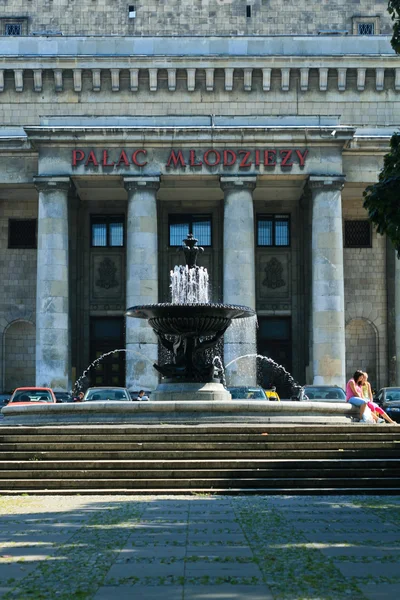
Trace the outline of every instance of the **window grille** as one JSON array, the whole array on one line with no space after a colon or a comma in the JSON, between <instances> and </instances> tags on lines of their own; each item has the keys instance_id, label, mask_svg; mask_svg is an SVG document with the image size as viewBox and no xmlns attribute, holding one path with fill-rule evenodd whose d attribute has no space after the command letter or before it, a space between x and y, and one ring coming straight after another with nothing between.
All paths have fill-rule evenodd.
<instances>
[{"instance_id":1,"label":"window grille","mask_svg":"<svg viewBox=\"0 0 400 600\"><path fill-rule=\"evenodd\" d=\"M195 215L187 214L185 215L169 215L169 246L180 246L188 234L188 233L192 233L197 240L199 246L212 246L212 238L211 215Z\"/></svg>"},{"instance_id":2,"label":"window grille","mask_svg":"<svg viewBox=\"0 0 400 600\"><path fill-rule=\"evenodd\" d=\"M290 220L289 215L259 215L257 218L257 246L290 247Z\"/></svg>"},{"instance_id":3,"label":"window grille","mask_svg":"<svg viewBox=\"0 0 400 600\"><path fill-rule=\"evenodd\" d=\"M8 36L21 36L22 34L22 24L20 23L6 23L5 26L5 35Z\"/></svg>"},{"instance_id":4,"label":"window grille","mask_svg":"<svg viewBox=\"0 0 400 600\"><path fill-rule=\"evenodd\" d=\"M124 216L93 216L91 220L91 247L124 247Z\"/></svg>"},{"instance_id":5,"label":"window grille","mask_svg":"<svg viewBox=\"0 0 400 600\"><path fill-rule=\"evenodd\" d=\"M374 35L375 31L375 27L373 22L359 22L358 24L357 22L358 34L361 35Z\"/></svg>"},{"instance_id":6,"label":"window grille","mask_svg":"<svg viewBox=\"0 0 400 600\"><path fill-rule=\"evenodd\" d=\"M36 232L37 224L37 219L9 219L8 242L8 248L13 249L24 249L37 248L37 236Z\"/></svg>"},{"instance_id":7,"label":"window grille","mask_svg":"<svg viewBox=\"0 0 400 600\"><path fill-rule=\"evenodd\" d=\"M372 246L371 231L371 223L367 220L347 220L344 224L344 229L345 247L350 248L369 248Z\"/></svg>"}]
</instances>

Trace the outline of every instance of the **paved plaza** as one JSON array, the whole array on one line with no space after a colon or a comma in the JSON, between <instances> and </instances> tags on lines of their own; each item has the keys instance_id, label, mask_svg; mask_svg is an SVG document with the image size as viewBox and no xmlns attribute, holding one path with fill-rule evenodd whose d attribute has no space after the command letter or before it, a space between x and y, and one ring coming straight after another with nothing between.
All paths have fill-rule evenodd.
<instances>
[{"instance_id":1,"label":"paved plaza","mask_svg":"<svg viewBox=\"0 0 400 600\"><path fill-rule=\"evenodd\" d=\"M240 600L298 599L317 600L394 600L400 597L400 498L387 496L296 496L117 496L20 496L0 497L0 599L75 600Z\"/></svg>"}]
</instances>

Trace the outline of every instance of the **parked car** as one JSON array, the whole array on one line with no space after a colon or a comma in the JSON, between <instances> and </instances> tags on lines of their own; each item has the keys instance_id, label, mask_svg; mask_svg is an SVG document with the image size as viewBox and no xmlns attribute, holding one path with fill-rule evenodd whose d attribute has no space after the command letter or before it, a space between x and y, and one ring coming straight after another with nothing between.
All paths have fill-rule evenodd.
<instances>
[{"instance_id":1,"label":"parked car","mask_svg":"<svg viewBox=\"0 0 400 600\"><path fill-rule=\"evenodd\" d=\"M266 395L269 400L276 401L280 401L280 398L278 393L277 392L275 387L270 387L272 388L267 388L264 390Z\"/></svg>"},{"instance_id":2,"label":"parked car","mask_svg":"<svg viewBox=\"0 0 400 600\"><path fill-rule=\"evenodd\" d=\"M346 396L344 390L338 386L316 385L306 385L298 391L299 392L290 399L297 401L303 401L334 402L346 402Z\"/></svg>"},{"instance_id":3,"label":"parked car","mask_svg":"<svg viewBox=\"0 0 400 600\"><path fill-rule=\"evenodd\" d=\"M119 387L93 387L87 389L82 402L91 402L118 401L131 401L131 397L127 388Z\"/></svg>"},{"instance_id":4,"label":"parked car","mask_svg":"<svg viewBox=\"0 0 400 600\"><path fill-rule=\"evenodd\" d=\"M7 406L16 405L44 404L56 403L56 398L52 389L43 387L23 387L19 388L16 388L13 393Z\"/></svg>"},{"instance_id":5,"label":"parked car","mask_svg":"<svg viewBox=\"0 0 400 600\"><path fill-rule=\"evenodd\" d=\"M58 404L59 403L66 403L73 402L73 397L71 393L69 392L60 392L56 391L54 393Z\"/></svg>"},{"instance_id":6,"label":"parked car","mask_svg":"<svg viewBox=\"0 0 400 600\"><path fill-rule=\"evenodd\" d=\"M245 386L241 387L228 387L227 390L231 393L232 399L241 399L262 400L268 400L268 399L264 391L261 387L248 387Z\"/></svg>"},{"instance_id":7,"label":"parked car","mask_svg":"<svg viewBox=\"0 0 400 600\"><path fill-rule=\"evenodd\" d=\"M0 397L0 407L7 406L8 402L9 404L11 394L1 394Z\"/></svg>"},{"instance_id":8,"label":"parked car","mask_svg":"<svg viewBox=\"0 0 400 600\"><path fill-rule=\"evenodd\" d=\"M381 388L374 398L374 401L385 410L385 411L391 418L393 420L400 423L400 387L384 387L386 388Z\"/></svg>"}]
</instances>

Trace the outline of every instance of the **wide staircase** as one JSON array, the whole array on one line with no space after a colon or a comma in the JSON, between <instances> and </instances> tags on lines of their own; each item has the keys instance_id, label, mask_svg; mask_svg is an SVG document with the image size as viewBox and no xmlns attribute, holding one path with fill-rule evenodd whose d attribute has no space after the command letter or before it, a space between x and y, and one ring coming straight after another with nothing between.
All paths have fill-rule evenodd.
<instances>
[{"instance_id":1,"label":"wide staircase","mask_svg":"<svg viewBox=\"0 0 400 600\"><path fill-rule=\"evenodd\" d=\"M221 493L298 494L323 493L400 493L400 426L351 424L345 425L236 424L203 424L171 425L165 424L16 427L2 425L0 429L0 494L42 493L158 494Z\"/></svg>"}]
</instances>

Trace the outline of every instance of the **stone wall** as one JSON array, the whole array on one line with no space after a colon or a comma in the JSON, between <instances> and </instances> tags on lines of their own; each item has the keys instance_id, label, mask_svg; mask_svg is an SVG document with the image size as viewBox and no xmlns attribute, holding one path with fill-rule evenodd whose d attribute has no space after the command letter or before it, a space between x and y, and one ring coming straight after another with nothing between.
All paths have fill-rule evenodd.
<instances>
[{"instance_id":1,"label":"stone wall","mask_svg":"<svg viewBox=\"0 0 400 600\"><path fill-rule=\"evenodd\" d=\"M20 362L32 357L32 351L26 351L25 359L18 358L18 362L14 364L14 354L19 355L23 353L17 341L23 339L24 334L20 331L26 327L16 323L20 321L35 323L36 283L36 249L8 249L8 222L10 218L37 218L37 202L11 199L8 201L0 200L0 278L1 282L0 315L0 382L4 386L6 377L9 378L12 374L14 367L25 369ZM10 361L3 360L3 348L7 348L7 343L10 343L13 357ZM8 365L8 371L4 372L3 365ZM14 383L7 379L11 388ZM29 371L30 367L27 363L26 367ZM31 348L30 341L27 346ZM12 323L12 328L8 329ZM29 383L34 384L34 380Z\"/></svg>"},{"instance_id":2,"label":"stone wall","mask_svg":"<svg viewBox=\"0 0 400 600\"><path fill-rule=\"evenodd\" d=\"M344 248L345 308L346 330L346 373L347 379L351 377L355 370L359 368L370 371L370 378L372 387L377 388L388 384L387 347L387 299L386 276L386 242L385 238L373 232L372 237L372 248ZM358 199L345 200L343 204L343 219L366 219L366 213L362 205L362 197Z\"/></svg>"},{"instance_id":3,"label":"stone wall","mask_svg":"<svg viewBox=\"0 0 400 600\"><path fill-rule=\"evenodd\" d=\"M183 35L250 34L316 34L320 31L339 30L353 33L353 17L380 17L380 33L390 33L391 22L387 10L387 0L332 0L322 2L302 0L294 3L290 0L187 0L132 0L135 10L135 18L129 18L129 3L122 0L116 0L111 3L107 0L83 0L79 3L68 0L31 0L28 4L22 0L0 0L2 22L14 22L3 17L26 17L25 32L30 33L44 31L58 31L65 35ZM250 17L246 7L250 7Z\"/></svg>"},{"instance_id":4,"label":"stone wall","mask_svg":"<svg viewBox=\"0 0 400 600\"><path fill-rule=\"evenodd\" d=\"M17 387L35 385L35 350L36 334L34 324L24 321L15 321L7 329L4 333L4 391L10 392Z\"/></svg>"}]
</instances>

